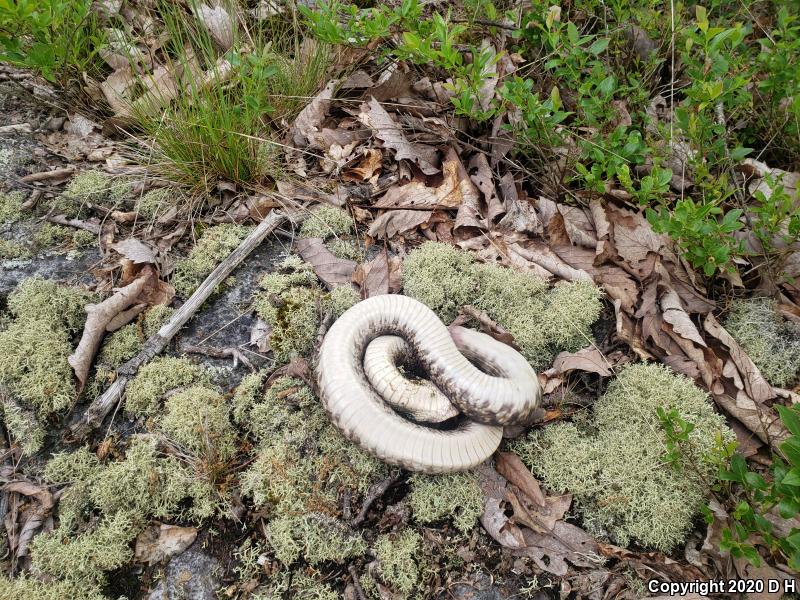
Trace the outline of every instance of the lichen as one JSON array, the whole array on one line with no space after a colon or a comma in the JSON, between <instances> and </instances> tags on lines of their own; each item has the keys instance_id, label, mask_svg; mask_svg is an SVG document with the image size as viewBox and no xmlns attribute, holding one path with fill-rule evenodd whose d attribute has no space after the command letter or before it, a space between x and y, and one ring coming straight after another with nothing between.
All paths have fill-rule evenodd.
<instances>
[{"instance_id":1,"label":"lichen","mask_svg":"<svg viewBox=\"0 0 800 600\"><path fill-rule=\"evenodd\" d=\"M312 349L319 323L319 309L324 296L311 267L298 259L291 257L280 263L276 272L268 274L261 280L260 285L265 291L255 296L253 303L254 311L273 328L269 340L273 355L278 362L287 362L296 356L309 354Z\"/></svg>"},{"instance_id":2,"label":"lichen","mask_svg":"<svg viewBox=\"0 0 800 600\"><path fill-rule=\"evenodd\" d=\"M574 496L585 526L592 534L608 537L618 544L628 545L632 540L644 546L668 552L684 539L705 500L706 485L716 479L716 469L709 456L719 440L728 441L734 439L722 416L714 411L707 394L698 388L686 377L674 374L666 367L655 364L635 364L624 369L595 404L593 414L576 423L561 423L548 426L513 444L513 448L550 489L558 493L571 492ZM681 444L681 468L677 469L665 460L666 437L656 412L656 407L677 411L681 418L695 425L686 444Z\"/></svg>"},{"instance_id":3,"label":"lichen","mask_svg":"<svg viewBox=\"0 0 800 600\"><path fill-rule=\"evenodd\" d=\"M259 399L264 383L269 375L269 371L265 369L244 376L239 384L234 391L232 403L232 417L235 423L243 427L247 427L249 423L250 412Z\"/></svg>"},{"instance_id":4,"label":"lichen","mask_svg":"<svg viewBox=\"0 0 800 600\"><path fill-rule=\"evenodd\" d=\"M169 188L154 188L143 194L138 200L135 207L141 219L152 220L156 219L167 210L178 203L176 190Z\"/></svg>"},{"instance_id":5,"label":"lichen","mask_svg":"<svg viewBox=\"0 0 800 600\"><path fill-rule=\"evenodd\" d=\"M21 407L11 398L3 398L0 408L2 409L2 417L7 429L11 436L21 447L24 453L29 456L39 451L43 446L46 433L44 427L40 424L33 411L27 410Z\"/></svg>"},{"instance_id":6,"label":"lichen","mask_svg":"<svg viewBox=\"0 0 800 600\"><path fill-rule=\"evenodd\" d=\"M156 305L143 312L134 323L130 323L111 333L104 339L96 362L100 369L112 370L117 368L135 356L142 348L146 340L157 332L161 325L169 319L174 309L161 305Z\"/></svg>"},{"instance_id":7,"label":"lichen","mask_svg":"<svg viewBox=\"0 0 800 600\"><path fill-rule=\"evenodd\" d=\"M33 236L33 243L36 248L43 249L58 245L72 239L73 232L68 228L60 225L49 223L43 223Z\"/></svg>"},{"instance_id":8,"label":"lichen","mask_svg":"<svg viewBox=\"0 0 800 600\"><path fill-rule=\"evenodd\" d=\"M387 534L379 536L375 544L375 550L379 563L379 575L382 581L394 590L401 593L404 597L408 597L417 585L420 577L420 569L419 564L422 559L422 536L417 532L410 529L406 529L398 534Z\"/></svg>"},{"instance_id":9,"label":"lichen","mask_svg":"<svg viewBox=\"0 0 800 600\"><path fill-rule=\"evenodd\" d=\"M333 289L325 299L324 306L326 311L328 311L336 318L340 317L344 312L356 304L361 300L360 296L351 285L340 285Z\"/></svg>"},{"instance_id":10,"label":"lichen","mask_svg":"<svg viewBox=\"0 0 800 600\"><path fill-rule=\"evenodd\" d=\"M452 321L461 305L472 304L486 313L512 334L523 355L537 369L545 368L560 351L578 349L589 344L592 338L590 327L599 316L602 306L600 301L602 294L598 287L587 282L560 283L551 288L538 276L491 264L477 264L471 255L446 244L427 242L406 257L403 274L404 292L426 304L445 322Z\"/></svg>"},{"instance_id":11,"label":"lichen","mask_svg":"<svg viewBox=\"0 0 800 600\"><path fill-rule=\"evenodd\" d=\"M472 256L448 244L432 242L426 242L409 254L404 261L402 279L404 293L427 305L446 323L452 322L460 307L471 302L477 292L477 284L474 272L475 263Z\"/></svg>"},{"instance_id":12,"label":"lichen","mask_svg":"<svg viewBox=\"0 0 800 600\"><path fill-rule=\"evenodd\" d=\"M30 546L32 562L31 567L33 573L50 576L88 586L102 586L105 581L105 572L119 568L133 558L133 551L130 545L138 532L135 520L129 512L121 511L112 516L104 518L92 529L78 535L64 538L59 529L36 536Z\"/></svg>"},{"instance_id":13,"label":"lichen","mask_svg":"<svg viewBox=\"0 0 800 600\"><path fill-rule=\"evenodd\" d=\"M16 222L22 218L22 206L25 200L24 196L21 192L16 191L0 193L0 223L7 222Z\"/></svg>"},{"instance_id":14,"label":"lichen","mask_svg":"<svg viewBox=\"0 0 800 600\"><path fill-rule=\"evenodd\" d=\"M54 208L60 212L76 218L84 217L87 213L87 203L106 205L112 207L123 201L130 193L131 187L129 181L123 177L115 177L98 170L89 170L76 175L67 185L62 196L53 200Z\"/></svg>"},{"instance_id":15,"label":"lichen","mask_svg":"<svg viewBox=\"0 0 800 600\"><path fill-rule=\"evenodd\" d=\"M165 413L160 422L160 429L184 451L201 458L212 469L215 462L225 462L231 459L236 452L236 433L229 419L229 410L224 398L218 391L202 386L196 385L181 391L169 397L165 404Z\"/></svg>"},{"instance_id":16,"label":"lichen","mask_svg":"<svg viewBox=\"0 0 800 600\"><path fill-rule=\"evenodd\" d=\"M355 241L344 239L334 239L327 242L326 246L336 257L347 260L360 261L364 260L364 252L361 246Z\"/></svg>"},{"instance_id":17,"label":"lichen","mask_svg":"<svg viewBox=\"0 0 800 600\"><path fill-rule=\"evenodd\" d=\"M82 330L86 316L84 308L86 304L94 300L94 295L79 289L60 285L55 282L37 277L32 277L22 282L8 297L8 310L17 320L26 321L40 320L50 323L55 327L64 328L68 334L73 334Z\"/></svg>"},{"instance_id":18,"label":"lichen","mask_svg":"<svg viewBox=\"0 0 800 600\"><path fill-rule=\"evenodd\" d=\"M345 210L329 205L321 205L311 211L302 224L299 233L299 237L304 238L321 238L325 239L351 235L354 229L352 216Z\"/></svg>"},{"instance_id":19,"label":"lichen","mask_svg":"<svg viewBox=\"0 0 800 600\"><path fill-rule=\"evenodd\" d=\"M5 260L23 259L31 256L30 250L23 245L9 240L0 239L0 259Z\"/></svg>"},{"instance_id":20,"label":"lichen","mask_svg":"<svg viewBox=\"0 0 800 600\"><path fill-rule=\"evenodd\" d=\"M249 228L234 224L223 224L210 227L205 231L192 249L187 257L176 262L175 269L171 282L177 293L183 297L187 297L191 295L213 269L233 251L249 233Z\"/></svg>"},{"instance_id":21,"label":"lichen","mask_svg":"<svg viewBox=\"0 0 800 600\"><path fill-rule=\"evenodd\" d=\"M197 383L203 383L208 381L208 375L203 368L186 358L164 357L156 357L141 368L134 379L128 384L125 394L125 408L127 413L134 416L143 415L152 415L158 410L160 402L164 395L171 390Z\"/></svg>"},{"instance_id":22,"label":"lichen","mask_svg":"<svg viewBox=\"0 0 800 600\"><path fill-rule=\"evenodd\" d=\"M72 581L44 581L25 575L10 579L0 574L0 600L62 600L66 599L75 600L109 600L96 585Z\"/></svg>"},{"instance_id":23,"label":"lichen","mask_svg":"<svg viewBox=\"0 0 800 600\"><path fill-rule=\"evenodd\" d=\"M775 386L791 387L800 380L800 325L783 319L776 309L776 301L767 297L732 301L730 312L724 323L727 330L747 353L767 380Z\"/></svg>"},{"instance_id":24,"label":"lichen","mask_svg":"<svg viewBox=\"0 0 800 600\"><path fill-rule=\"evenodd\" d=\"M452 520L454 526L463 533L470 531L478 518L483 512L483 494L478 481L477 475L471 472L437 475L413 474L409 481L411 488L408 499L414 519L421 524L427 524L446 519Z\"/></svg>"},{"instance_id":25,"label":"lichen","mask_svg":"<svg viewBox=\"0 0 800 600\"><path fill-rule=\"evenodd\" d=\"M276 558L285 565L290 565L302 556L311 566L328 561L341 564L354 557L363 554L366 549L363 539L336 519L320 513L311 513L298 516L281 516L270 521L266 529L267 538Z\"/></svg>"}]
</instances>

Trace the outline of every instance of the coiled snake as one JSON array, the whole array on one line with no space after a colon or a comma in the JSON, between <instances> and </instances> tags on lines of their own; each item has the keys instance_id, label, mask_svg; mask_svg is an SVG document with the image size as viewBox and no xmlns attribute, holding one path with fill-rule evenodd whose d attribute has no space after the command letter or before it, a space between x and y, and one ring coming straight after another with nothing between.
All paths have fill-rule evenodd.
<instances>
[{"instance_id":1,"label":"coiled snake","mask_svg":"<svg viewBox=\"0 0 800 600\"><path fill-rule=\"evenodd\" d=\"M539 404L541 389L535 372L521 355L512 348L485 334L460 327L447 328L429 308L410 297L399 295L380 295L362 301L345 312L332 326L325 336L318 355L316 375L322 401L334 425L348 438L381 460L410 470L437 473L465 470L480 464L494 453L502 439L502 426L524 422ZM399 367L414 358L434 386L405 378ZM417 420L434 424L464 413L450 429L425 425L408 419L395 410L404 412Z\"/></svg>"}]
</instances>

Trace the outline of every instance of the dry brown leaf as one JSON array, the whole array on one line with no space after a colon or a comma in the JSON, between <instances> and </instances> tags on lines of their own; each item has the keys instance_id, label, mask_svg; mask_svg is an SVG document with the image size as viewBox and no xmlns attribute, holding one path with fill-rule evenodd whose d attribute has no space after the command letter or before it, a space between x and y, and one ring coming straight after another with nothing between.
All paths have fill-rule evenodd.
<instances>
[{"instance_id":1,"label":"dry brown leaf","mask_svg":"<svg viewBox=\"0 0 800 600\"><path fill-rule=\"evenodd\" d=\"M135 561L151 565L158 563L185 550L193 543L197 536L198 530L193 527L183 527L158 523L149 526L137 536L135 543Z\"/></svg>"},{"instance_id":2,"label":"dry brown leaf","mask_svg":"<svg viewBox=\"0 0 800 600\"><path fill-rule=\"evenodd\" d=\"M437 151L434 147L423 144L412 143L407 140L401 128L379 103L374 97L371 100L362 104L360 110L359 119L366 125L372 129L376 137L382 141L385 147L394 150L396 161L408 160L414 163L428 176L439 172Z\"/></svg>"},{"instance_id":3,"label":"dry brown leaf","mask_svg":"<svg viewBox=\"0 0 800 600\"><path fill-rule=\"evenodd\" d=\"M593 282L591 275L585 271L579 269L575 269L565 262L545 244L540 242L532 242L524 247L519 244L509 244L508 250L524 260L539 266L551 274L563 279L570 281L584 281Z\"/></svg>"},{"instance_id":4,"label":"dry brown leaf","mask_svg":"<svg viewBox=\"0 0 800 600\"><path fill-rule=\"evenodd\" d=\"M415 179L405 185L395 185L389 188L382 198L373 204L375 208L384 208L425 210L455 208L460 206L466 197L470 201L477 200L477 191L467 176L457 156L452 159L446 158L442 166L443 180L438 187L430 187L423 181Z\"/></svg>"},{"instance_id":5,"label":"dry brown leaf","mask_svg":"<svg viewBox=\"0 0 800 600\"><path fill-rule=\"evenodd\" d=\"M212 7L206 4L199 4L195 8L198 19L208 31L211 36L223 52L229 50L233 44L233 25L231 17L222 6L218 6Z\"/></svg>"},{"instance_id":6,"label":"dry brown leaf","mask_svg":"<svg viewBox=\"0 0 800 600\"><path fill-rule=\"evenodd\" d=\"M110 247L135 264L156 264L156 256L157 250L142 241L135 238L129 238L113 244Z\"/></svg>"},{"instance_id":7,"label":"dry brown leaf","mask_svg":"<svg viewBox=\"0 0 800 600\"><path fill-rule=\"evenodd\" d=\"M613 373L608 361L596 347L592 346L580 350L576 352L560 352L555 359L552 367L544 373L547 377L555 376L559 376L571 371L576 370L598 374L604 377L610 377Z\"/></svg>"},{"instance_id":8,"label":"dry brown leaf","mask_svg":"<svg viewBox=\"0 0 800 600\"><path fill-rule=\"evenodd\" d=\"M682 305L681 301L676 292L672 289L668 289L661 298L661 304L663 319L672 326L673 331L698 345L705 348L706 344L696 327Z\"/></svg>"},{"instance_id":9,"label":"dry brown leaf","mask_svg":"<svg viewBox=\"0 0 800 600\"><path fill-rule=\"evenodd\" d=\"M366 271L361 292L363 298L389 293L389 283L390 268L389 261L386 249L370 262L364 265Z\"/></svg>"},{"instance_id":10,"label":"dry brown leaf","mask_svg":"<svg viewBox=\"0 0 800 600\"><path fill-rule=\"evenodd\" d=\"M33 538L49 517L55 505L55 499L52 493L45 487L26 481L16 481L5 484L2 489L5 493L16 493L36 499L37 505L29 508L25 514L25 520L21 530L15 536L9 529L9 542L17 557L26 557L28 547ZM6 518L7 530L9 526L8 514Z\"/></svg>"},{"instance_id":11,"label":"dry brown leaf","mask_svg":"<svg viewBox=\"0 0 800 600\"><path fill-rule=\"evenodd\" d=\"M495 463L498 473L504 477L511 483L518 487L527 497L531 503L541 507L545 506L545 497L538 482L518 456L514 453L498 452L495 457Z\"/></svg>"},{"instance_id":12,"label":"dry brown leaf","mask_svg":"<svg viewBox=\"0 0 800 600\"><path fill-rule=\"evenodd\" d=\"M318 130L329 111L332 98L339 81L335 79L330 81L320 93L307 105L303 108L296 118L292 127L291 134L291 138L296 146L301 147L306 146Z\"/></svg>"},{"instance_id":13,"label":"dry brown leaf","mask_svg":"<svg viewBox=\"0 0 800 600\"><path fill-rule=\"evenodd\" d=\"M599 556L599 547L595 539L577 526L561 521L556 521L552 531L545 533L539 533L529 529L523 531L526 548L513 552L518 556L530 557L539 568L557 576L564 576L568 570L568 562L578 567L592 568L601 564L602 560Z\"/></svg>"},{"instance_id":14,"label":"dry brown leaf","mask_svg":"<svg viewBox=\"0 0 800 600\"><path fill-rule=\"evenodd\" d=\"M350 285L356 266L354 261L338 258L326 247L322 238L308 238L296 240L295 245L303 260L311 264L316 274L329 290L339 285Z\"/></svg>"},{"instance_id":15,"label":"dry brown leaf","mask_svg":"<svg viewBox=\"0 0 800 600\"><path fill-rule=\"evenodd\" d=\"M520 199L512 172L508 172L501 177L499 185L502 195L506 213L498 223L499 228L508 228L517 232L538 235L543 234L543 228L532 204L526 199Z\"/></svg>"},{"instance_id":16,"label":"dry brown leaf","mask_svg":"<svg viewBox=\"0 0 800 600\"><path fill-rule=\"evenodd\" d=\"M344 206L347 200L347 196L337 193L329 193L315 187L309 185L305 185L298 182L280 180L276 183L280 196L288 200L307 201L326 203L339 207Z\"/></svg>"},{"instance_id":17,"label":"dry brown leaf","mask_svg":"<svg viewBox=\"0 0 800 600\"><path fill-rule=\"evenodd\" d=\"M380 174L381 169L382 155L379 149L366 149L363 157L356 167L349 169L342 174L345 180L365 181L372 180L376 175Z\"/></svg>"},{"instance_id":18,"label":"dry brown leaf","mask_svg":"<svg viewBox=\"0 0 800 600\"><path fill-rule=\"evenodd\" d=\"M612 226L612 236L616 250L621 258L627 262L633 272L637 273L640 280L645 278L653 271L655 259L666 244L665 238L654 233L651 227L644 217L639 213L616 207L608 206L606 212L608 219Z\"/></svg>"},{"instance_id":19,"label":"dry brown leaf","mask_svg":"<svg viewBox=\"0 0 800 600\"><path fill-rule=\"evenodd\" d=\"M563 220L563 224L567 235L571 243L593 249L597 246L597 238L592 218L583 208L565 205L566 204L558 204L557 208Z\"/></svg>"},{"instance_id":20,"label":"dry brown leaf","mask_svg":"<svg viewBox=\"0 0 800 600\"><path fill-rule=\"evenodd\" d=\"M85 309L87 314L87 319L81 339L73 354L68 357L68 362L73 369L78 380L78 391L82 390L86 382L92 362L106 332L107 327L117 315L135 304L141 303L150 293L160 297L161 292L153 292L160 287L156 271L148 264L140 272L137 278L127 285L119 289L110 297L98 304L88 304Z\"/></svg>"},{"instance_id":21,"label":"dry brown leaf","mask_svg":"<svg viewBox=\"0 0 800 600\"><path fill-rule=\"evenodd\" d=\"M501 476L490 466L483 464L476 469L485 499L484 511L480 519L484 528L491 537L505 548L518 549L525 547L525 540L521 529L509 519L504 510L503 506L508 483L506 479Z\"/></svg>"},{"instance_id":22,"label":"dry brown leaf","mask_svg":"<svg viewBox=\"0 0 800 600\"><path fill-rule=\"evenodd\" d=\"M470 178L475 185L480 191L483 196L487 208L485 217L489 223L493 223L506 212L503 202L498 195L493 180L493 174L485 154L480 151L471 158L468 169L470 174Z\"/></svg>"},{"instance_id":23,"label":"dry brown leaf","mask_svg":"<svg viewBox=\"0 0 800 600\"><path fill-rule=\"evenodd\" d=\"M368 230L368 234L374 238L379 239L391 239L396 235L403 233L416 227L428 222L432 213L431 211L417 210L389 210L384 212L375 219Z\"/></svg>"}]
</instances>

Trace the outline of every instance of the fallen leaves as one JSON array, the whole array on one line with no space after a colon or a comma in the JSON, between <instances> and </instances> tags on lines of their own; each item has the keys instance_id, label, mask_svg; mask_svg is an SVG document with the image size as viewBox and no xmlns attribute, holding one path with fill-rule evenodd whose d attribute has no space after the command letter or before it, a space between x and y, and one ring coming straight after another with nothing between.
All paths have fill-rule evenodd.
<instances>
[{"instance_id":1,"label":"fallen leaves","mask_svg":"<svg viewBox=\"0 0 800 600\"><path fill-rule=\"evenodd\" d=\"M135 560L140 563L153 565L184 551L193 543L199 531L193 527L183 527L157 523L148 526L144 531L137 536L135 543Z\"/></svg>"},{"instance_id":2,"label":"fallen leaves","mask_svg":"<svg viewBox=\"0 0 800 600\"><path fill-rule=\"evenodd\" d=\"M338 258L326 247L322 238L304 238L296 241L295 246L302 259L312 265L314 271L321 281L330 289L343 284L350 284L357 265L354 261Z\"/></svg>"}]
</instances>

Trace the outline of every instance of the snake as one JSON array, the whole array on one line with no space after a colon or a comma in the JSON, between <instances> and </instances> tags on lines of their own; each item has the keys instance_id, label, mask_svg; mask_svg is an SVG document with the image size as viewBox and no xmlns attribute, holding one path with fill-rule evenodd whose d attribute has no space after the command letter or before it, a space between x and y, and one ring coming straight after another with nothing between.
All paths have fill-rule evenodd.
<instances>
[{"instance_id":1,"label":"snake","mask_svg":"<svg viewBox=\"0 0 800 600\"><path fill-rule=\"evenodd\" d=\"M322 341L316 358L315 375L321 401L333 425L351 441L383 462L409 470L433 474L469 470L492 456L501 442L504 426L526 423L540 403L541 388L535 371L519 352L489 335L459 326L447 327L430 308L409 296L391 294L369 297L348 309L329 328ZM409 377L402 368L412 363L417 364L427 380L417 381Z\"/></svg>"}]
</instances>

